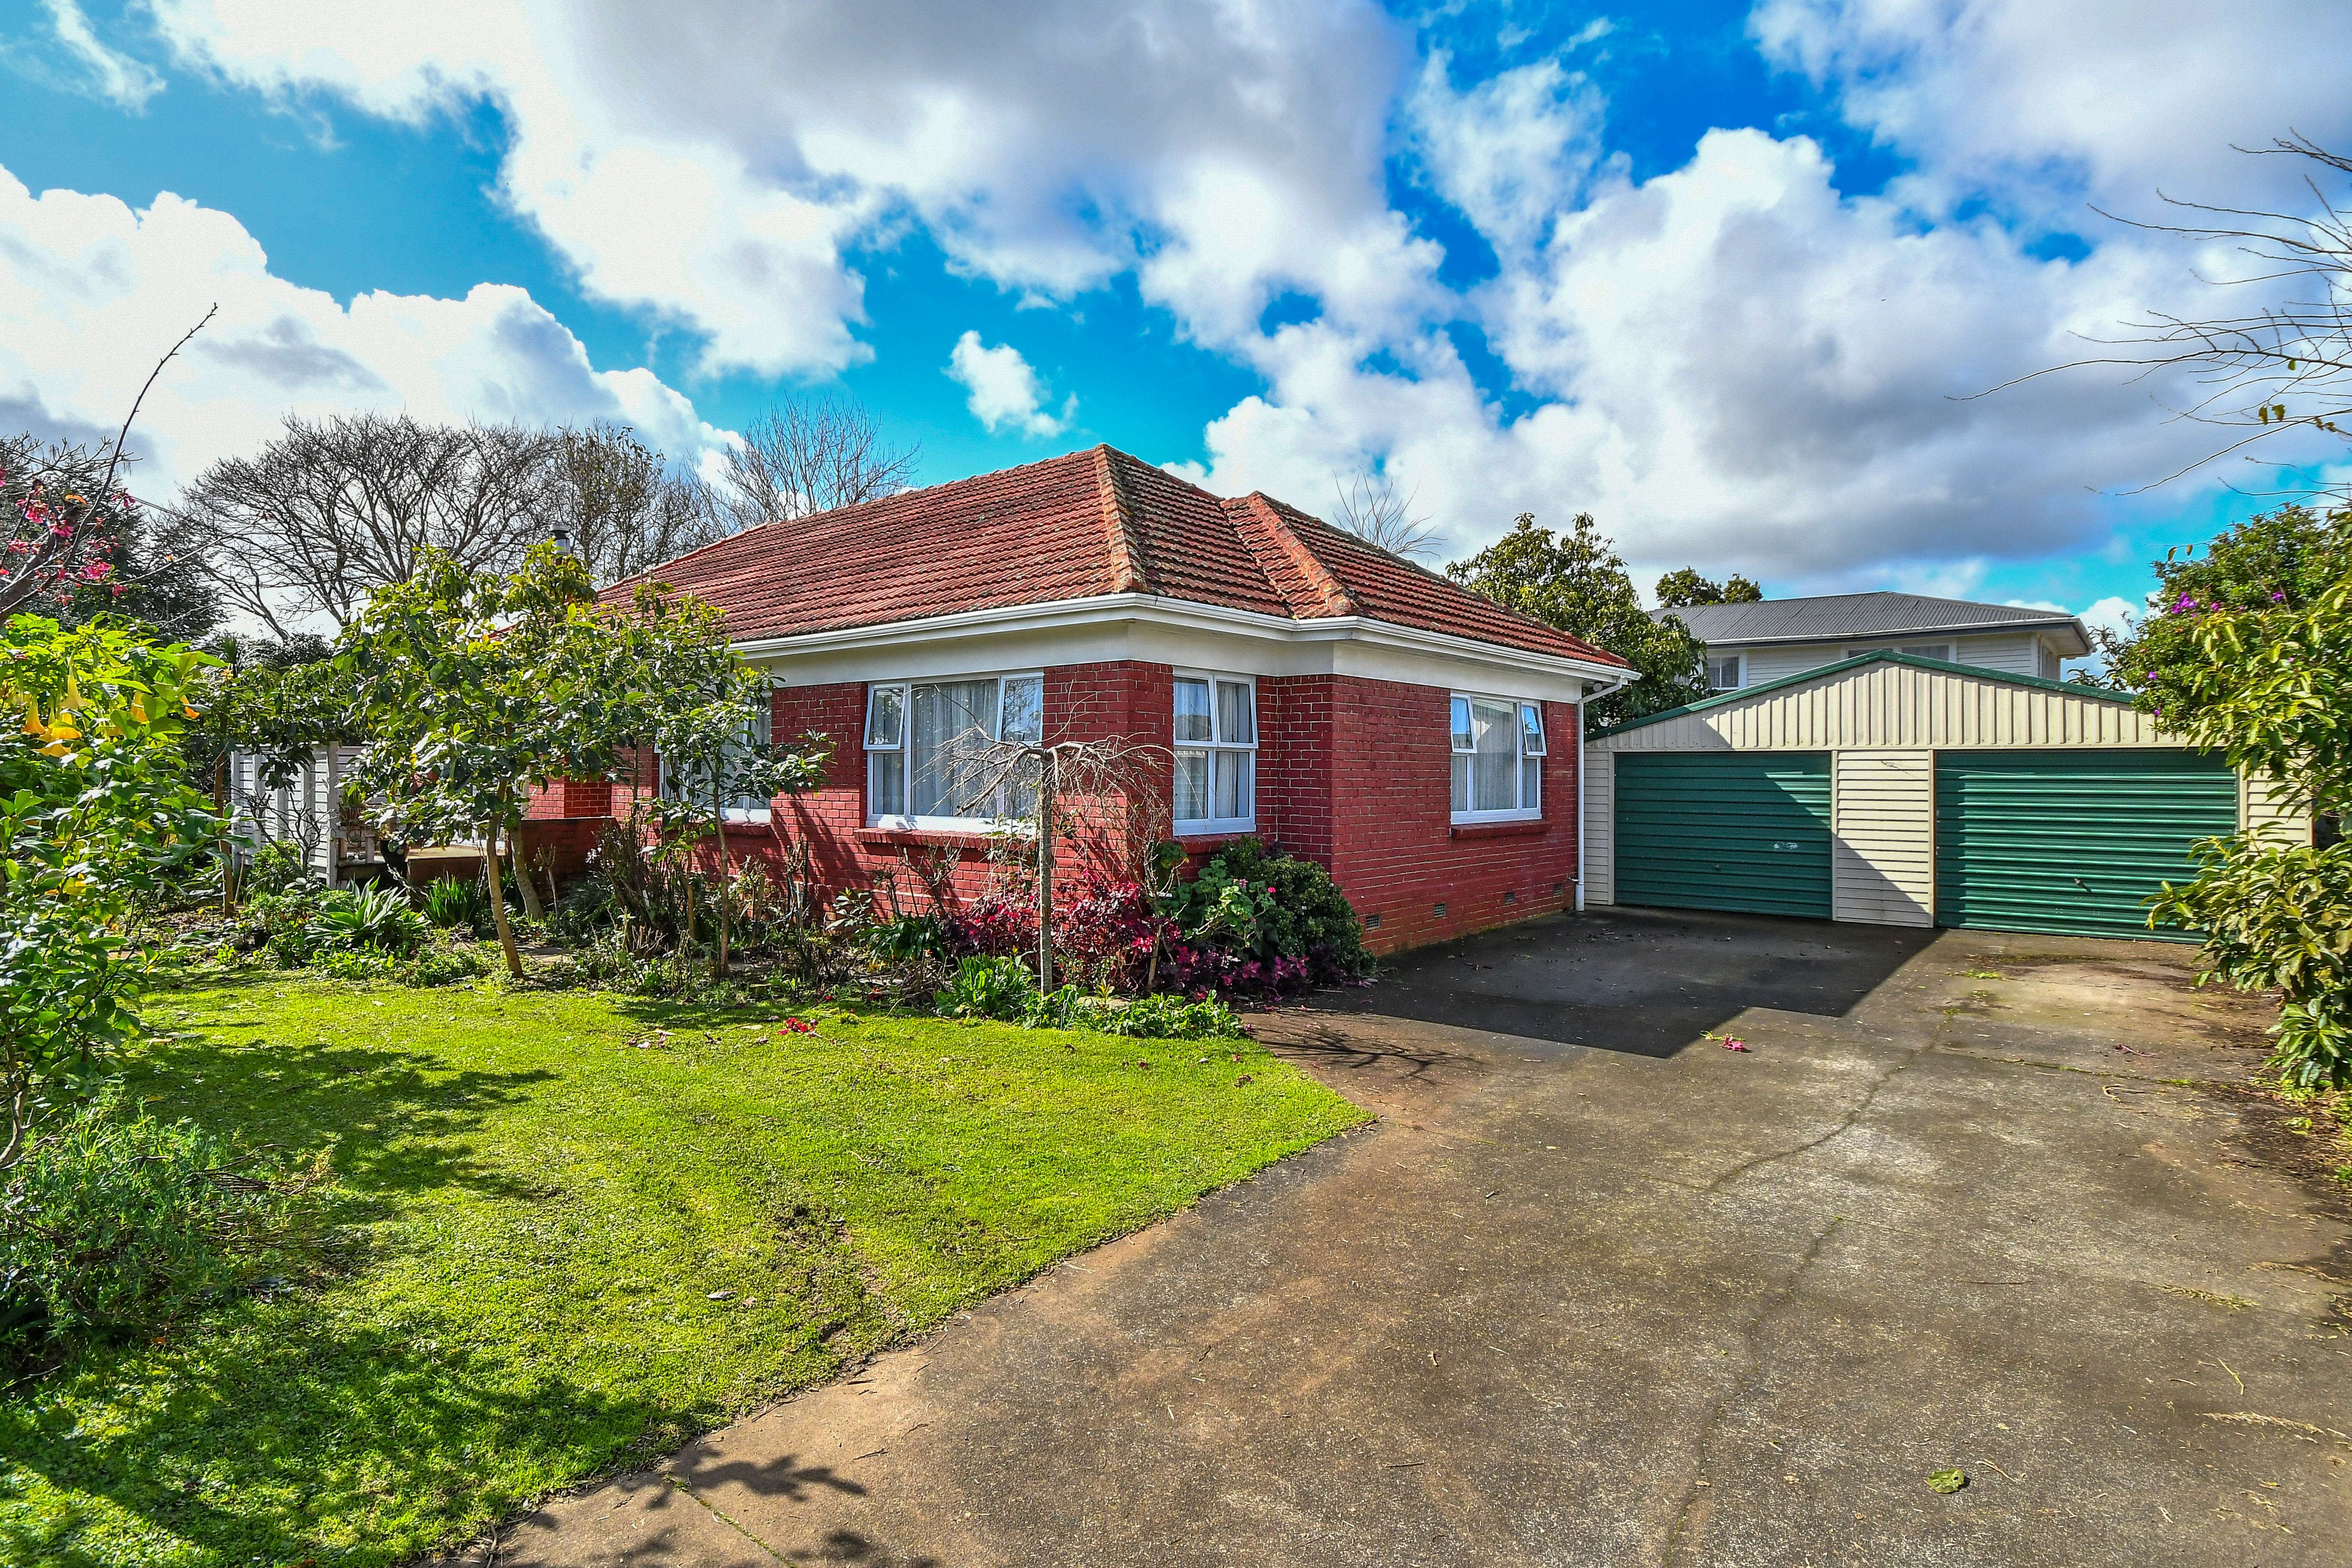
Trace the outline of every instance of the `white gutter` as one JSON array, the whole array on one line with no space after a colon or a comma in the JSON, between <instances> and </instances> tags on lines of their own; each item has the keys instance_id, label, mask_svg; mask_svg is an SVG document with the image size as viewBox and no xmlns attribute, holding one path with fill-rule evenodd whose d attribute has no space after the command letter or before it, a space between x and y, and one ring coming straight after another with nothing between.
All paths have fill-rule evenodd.
<instances>
[{"instance_id":1,"label":"white gutter","mask_svg":"<svg viewBox=\"0 0 2352 1568\"><path fill-rule=\"evenodd\" d=\"M1514 647L1508 645L1419 628L1363 616L1294 618L1151 595L1117 594L1077 599L990 608L783 637L749 639L733 644L738 654L753 660L818 652L836 652L932 642L985 634L1037 632L1124 620L1238 635L1292 644L1350 641L1535 669L1616 689L1636 677L1622 666Z\"/></svg>"}]
</instances>

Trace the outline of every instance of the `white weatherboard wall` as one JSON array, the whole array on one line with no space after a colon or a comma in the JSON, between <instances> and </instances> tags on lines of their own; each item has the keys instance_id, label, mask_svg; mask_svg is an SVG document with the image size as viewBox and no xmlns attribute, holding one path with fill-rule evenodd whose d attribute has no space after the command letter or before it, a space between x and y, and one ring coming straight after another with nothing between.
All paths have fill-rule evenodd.
<instances>
[{"instance_id":1,"label":"white weatherboard wall","mask_svg":"<svg viewBox=\"0 0 2352 1568\"><path fill-rule=\"evenodd\" d=\"M1935 892L1934 838L1935 778L1933 752L1922 750L1855 750L1835 752L1832 771L1832 915L1835 920L1911 926L1933 925Z\"/></svg>"},{"instance_id":2,"label":"white weatherboard wall","mask_svg":"<svg viewBox=\"0 0 2352 1568\"><path fill-rule=\"evenodd\" d=\"M1832 910L1836 920L1928 926L1934 920L1935 756L1938 751L2023 749L2178 748L2181 742L2126 702L2058 687L1890 661L1878 662L1731 700L1596 740L1587 744L1587 904L1613 903L1613 757L1620 752L1648 751L1823 751L1832 753ZM2284 799L2266 781L2241 784L2241 826L2290 842L2310 843L2311 819L2307 805Z\"/></svg>"},{"instance_id":3,"label":"white weatherboard wall","mask_svg":"<svg viewBox=\"0 0 2352 1568\"><path fill-rule=\"evenodd\" d=\"M1583 868L1586 904L1614 904L1614 754L1597 746L1587 748L1582 773L1585 792L1584 847Z\"/></svg>"}]
</instances>

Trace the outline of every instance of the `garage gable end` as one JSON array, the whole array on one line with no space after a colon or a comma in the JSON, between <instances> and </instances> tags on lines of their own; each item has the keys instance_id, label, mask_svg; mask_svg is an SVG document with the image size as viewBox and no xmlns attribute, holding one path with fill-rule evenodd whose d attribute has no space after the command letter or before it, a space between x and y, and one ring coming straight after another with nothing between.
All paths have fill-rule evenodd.
<instances>
[{"instance_id":1,"label":"garage gable end","mask_svg":"<svg viewBox=\"0 0 2352 1568\"><path fill-rule=\"evenodd\" d=\"M2083 685L1999 672L1894 652L1876 652L1631 721L1592 741L1590 746L1605 752L1994 748L2052 746L2179 746L2181 738L2162 730L2126 696Z\"/></svg>"}]
</instances>

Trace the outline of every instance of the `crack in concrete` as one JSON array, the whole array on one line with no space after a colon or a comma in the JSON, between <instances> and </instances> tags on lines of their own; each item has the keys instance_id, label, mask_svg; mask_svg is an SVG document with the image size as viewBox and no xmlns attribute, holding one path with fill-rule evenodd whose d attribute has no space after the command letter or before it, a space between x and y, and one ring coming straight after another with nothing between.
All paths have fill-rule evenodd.
<instances>
[{"instance_id":1,"label":"crack in concrete","mask_svg":"<svg viewBox=\"0 0 2352 1568\"><path fill-rule=\"evenodd\" d=\"M716 1520L736 1531L776 1562L784 1563L790 1561L772 1545L704 1497L689 1484L676 1475L665 1472L662 1479L677 1492L702 1508Z\"/></svg>"},{"instance_id":2,"label":"crack in concrete","mask_svg":"<svg viewBox=\"0 0 2352 1568\"><path fill-rule=\"evenodd\" d=\"M1774 1316L1792 1299L1804 1278L1811 1270L1830 1237L1846 1222L1844 1215L1835 1215L1812 1239L1782 1286L1754 1314L1743 1329L1741 1336L1748 1351L1747 1364L1710 1413L1692 1445L1699 1473L1692 1478L1667 1532L1660 1568L1672 1568L1684 1543L1685 1530L1699 1500L1701 1489L1709 1485L1705 1474L1706 1455L1732 1405L1759 1379L1765 1363L1759 1339Z\"/></svg>"},{"instance_id":3,"label":"crack in concrete","mask_svg":"<svg viewBox=\"0 0 2352 1568\"><path fill-rule=\"evenodd\" d=\"M1818 1136L1793 1147L1759 1154L1727 1170L1698 1190L1708 1194L1717 1194L1734 1182L1765 1165L1806 1154L1850 1131L1870 1109L1885 1084L1917 1060L1922 1054L1933 1048L1943 1029L1941 1025L1927 1043L1912 1047L1874 1079L1862 1098L1838 1123Z\"/></svg>"}]
</instances>

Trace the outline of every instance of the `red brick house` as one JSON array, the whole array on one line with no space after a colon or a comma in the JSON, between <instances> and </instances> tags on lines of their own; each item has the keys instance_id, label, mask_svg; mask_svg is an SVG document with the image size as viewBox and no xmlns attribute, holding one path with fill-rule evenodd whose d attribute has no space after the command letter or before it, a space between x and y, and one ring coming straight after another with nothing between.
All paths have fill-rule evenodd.
<instances>
[{"instance_id":1,"label":"red brick house","mask_svg":"<svg viewBox=\"0 0 2352 1568\"><path fill-rule=\"evenodd\" d=\"M738 651L777 679L772 732L829 736L835 752L824 786L796 801L745 807L740 848L772 852L782 834L803 836L828 889L856 885L926 846L979 861L990 824L957 813L940 787L944 738L976 728L1003 738L1124 739L1150 749L1180 842L1199 852L1245 832L1325 864L1364 917L1374 951L1393 951L1574 904L1580 894L1580 702L1632 678L1616 657L1510 612L1263 494L1223 500L1106 446L1083 452L751 530L661 567L658 579L722 607ZM568 784L548 792L533 814L582 826L614 812L611 786Z\"/></svg>"}]
</instances>

